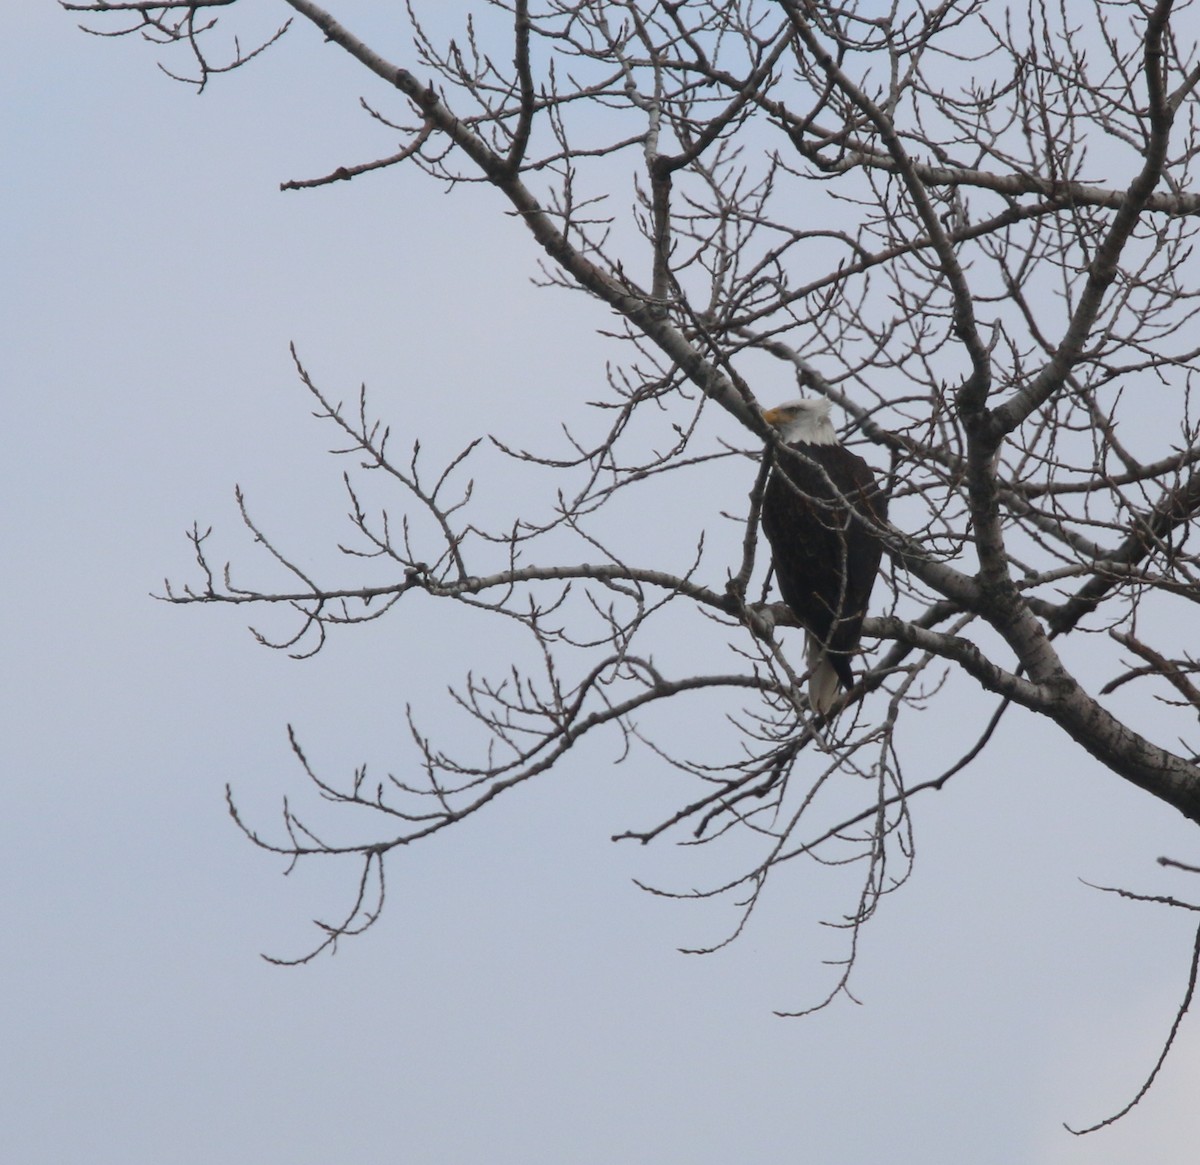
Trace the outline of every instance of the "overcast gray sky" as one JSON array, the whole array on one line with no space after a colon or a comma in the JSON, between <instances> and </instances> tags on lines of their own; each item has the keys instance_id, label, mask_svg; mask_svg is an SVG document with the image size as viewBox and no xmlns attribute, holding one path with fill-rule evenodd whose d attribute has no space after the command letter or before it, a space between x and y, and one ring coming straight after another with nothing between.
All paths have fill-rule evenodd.
<instances>
[{"instance_id":1,"label":"overcast gray sky","mask_svg":"<svg viewBox=\"0 0 1200 1165\"><path fill-rule=\"evenodd\" d=\"M985 761L915 808L917 873L865 932L856 995L805 1021L772 1016L817 998L841 946L817 921L833 903L814 867L780 881L746 936L715 957L687 957L674 948L715 938L724 916L648 898L630 880L693 867L607 838L656 818L666 777L648 757L617 768L603 744L392 863L388 911L369 935L302 969L272 968L258 954L300 954L314 936L308 920L342 908L355 871L317 866L292 875L237 834L223 807L226 781L264 828L299 780L284 731L295 723L311 757L332 775L399 755L408 700L437 728L439 687L462 672L477 629L444 624L429 605L336 638L319 658L300 664L255 646L239 610L170 607L149 598L165 576L188 579L190 521L214 522L223 552L247 559L232 497L233 483L303 558L340 534L340 470L289 365L289 340L339 396L366 381L393 427L445 451L489 430L518 442L546 435L603 387L606 316L581 298L530 288L535 255L486 191L450 193L400 170L308 193L279 193L278 185L386 151L356 101L380 90L306 27L199 98L160 74L149 46L89 38L50 0L16 0L0 43L4 535L0 851L5 927L0 973L0 1159L30 1165L73 1163L789 1161L1191 1165L1200 1139L1200 1016L1189 1020L1154 1092L1116 1129L1076 1141L1060 1125L1097 1120L1126 1101L1152 1063L1182 992L1192 937L1186 917L1091 891L1080 880L1189 894L1153 865L1159 853L1195 859L1195 830L1027 717L1008 722ZM388 4L339 7L350 26L369 9L389 53L404 47ZM938 772L939 706L909 779ZM252 18L279 24L285 10L265 3Z\"/></svg>"}]
</instances>

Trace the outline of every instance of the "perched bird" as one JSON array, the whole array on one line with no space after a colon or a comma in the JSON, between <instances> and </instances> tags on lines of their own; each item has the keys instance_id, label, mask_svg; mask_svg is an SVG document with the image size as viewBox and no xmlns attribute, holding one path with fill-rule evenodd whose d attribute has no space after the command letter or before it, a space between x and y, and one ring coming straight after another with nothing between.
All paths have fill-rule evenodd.
<instances>
[{"instance_id":1,"label":"perched bird","mask_svg":"<svg viewBox=\"0 0 1200 1165\"><path fill-rule=\"evenodd\" d=\"M855 684L850 660L859 643L861 627L881 561L882 541L871 523L884 524L888 502L867 462L839 444L829 413L830 403L822 399L805 399L784 404L763 412L764 420L778 431L787 448L779 449L762 500L761 524L772 549L774 571L783 599L806 630L806 659L809 670L809 701L814 710L827 715L837 703L839 686L848 690Z\"/></svg>"}]
</instances>

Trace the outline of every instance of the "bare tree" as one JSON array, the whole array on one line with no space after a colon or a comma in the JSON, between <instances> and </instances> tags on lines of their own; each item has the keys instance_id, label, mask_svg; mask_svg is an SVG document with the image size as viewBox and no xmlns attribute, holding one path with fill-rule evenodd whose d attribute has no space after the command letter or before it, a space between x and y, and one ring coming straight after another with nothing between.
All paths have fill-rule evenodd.
<instances>
[{"instance_id":1,"label":"bare tree","mask_svg":"<svg viewBox=\"0 0 1200 1165\"><path fill-rule=\"evenodd\" d=\"M482 731L472 754L412 728L415 756L396 776L319 774L291 738L304 773L329 801L372 809L378 828L351 844L334 844L287 807L280 835L233 815L255 844L293 858L350 856L362 864L353 909L324 930L318 951L372 923L384 899L384 862L394 850L447 828L559 763L580 739L604 728L687 776L694 790L666 820L620 835L647 843L664 836L733 846L742 868L691 896L731 896L741 903L739 933L771 873L797 857L857 865L862 874L845 917L848 955L827 1000L846 989L859 928L909 873L911 800L977 758L1009 708L1045 717L1107 769L1200 822L1200 757L1185 737L1200 707L1199 664L1178 633L1200 600L1200 561L1188 541L1200 502L1200 419L1192 406L1200 269L1192 252L1200 195L1191 192L1200 78L1191 2L1127 0L857 4L851 0L490 0L455 40L438 44L410 0L412 46L405 61L388 61L311 0L279 0L385 84L367 111L391 137L387 153L283 186L295 190L413 165L442 184L490 183L540 247L544 281L597 300L597 323L626 345L601 401L582 401L556 453L512 449L498 434L432 469L360 399L340 402L295 358L298 375L356 467L346 475L352 540L336 544L349 563L378 559L380 585L317 581L242 510L243 521L287 581L251 583L210 561L204 531L193 529L200 581L167 589L170 601L289 608L296 624L274 648L311 654L337 626L400 614L411 591L479 609L520 628L530 651L501 676L468 675L452 699ZM841 712L826 722L807 707L793 614L772 598L757 509L777 441L762 422L752 381L767 359L781 363L804 392L833 400L850 422L846 438L888 478L887 577L864 631L878 646ZM237 0L152 5L138 1L63 5L125 22L92 30L140 34L187 59L162 66L198 87L261 52L224 41L216 16ZM903 734L913 717L964 681L988 697L977 740L931 781L905 783ZM740 484L730 515L679 515L685 543L649 550L609 515L654 507L676 483L715 473ZM473 481L525 472L543 475L543 512L486 517ZM726 710L727 749L693 756L668 710L691 701ZM681 626L702 637L706 666L673 670L655 659ZM1143 689L1179 720L1168 745L1159 741L1132 689ZM404 513L373 490L382 477Z\"/></svg>"}]
</instances>

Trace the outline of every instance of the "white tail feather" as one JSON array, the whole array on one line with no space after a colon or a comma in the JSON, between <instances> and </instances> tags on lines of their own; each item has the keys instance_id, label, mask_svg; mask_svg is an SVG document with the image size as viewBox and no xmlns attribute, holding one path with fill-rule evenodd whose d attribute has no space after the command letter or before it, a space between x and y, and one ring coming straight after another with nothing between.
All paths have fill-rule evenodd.
<instances>
[{"instance_id":1,"label":"white tail feather","mask_svg":"<svg viewBox=\"0 0 1200 1165\"><path fill-rule=\"evenodd\" d=\"M811 636L806 636L806 659L809 669L809 678L808 691L810 705L815 712L827 716L836 705L841 693L841 688L838 676L820 643Z\"/></svg>"}]
</instances>

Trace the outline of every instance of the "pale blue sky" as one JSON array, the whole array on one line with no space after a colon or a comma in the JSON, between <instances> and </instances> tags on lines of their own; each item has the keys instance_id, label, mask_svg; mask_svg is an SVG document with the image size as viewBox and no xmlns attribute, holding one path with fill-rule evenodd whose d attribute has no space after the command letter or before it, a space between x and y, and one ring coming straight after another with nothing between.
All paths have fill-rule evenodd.
<instances>
[{"instance_id":1,"label":"pale blue sky","mask_svg":"<svg viewBox=\"0 0 1200 1165\"><path fill-rule=\"evenodd\" d=\"M188 577L190 521L214 522L223 552L249 563L232 499L233 483L303 558L340 535L340 471L291 371L286 344L295 339L315 374L347 396L365 379L392 425L446 452L479 433L545 440L603 386L607 317L580 298L529 288L533 251L485 190L450 194L398 170L316 192L280 194L277 184L385 151L356 104L380 89L303 27L261 61L197 96L159 74L148 46L88 38L50 0L19 0L0 48L2 469L5 485L0 867L6 937L0 967L0 1157L23 1165L380 1162L930 1162L1191 1165L1200 1136L1200 1026L1190 1020L1156 1090L1119 1129L1076 1142L1060 1126L1105 1116L1141 1082L1182 992L1191 939L1186 918L1095 893L1078 879L1187 894L1153 866L1159 853L1195 857L1194 829L1028 718L1011 720L985 762L916 806L917 873L867 930L851 1003L799 1022L770 1014L812 1002L839 947L817 922L837 902L817 868L781 878L750 931L730 950L702 959L674 951L716 935L724 916L647 898L630 878L684 875L699 858L611 844L610 834L654 819L670 783L649 758L614 768L614 744L584 748L566 766L392 862L388 911L370 935L303 969L268 967L257 953L297 954L312 937L309 918L342 908L353 870L311 867L288 878L232 828L222 800L226 780L265 827L298 780L283 728L296 723L315 762L338 774L367 758L385 768L402 755L406 700L438 726L438 687L460 675L484 630L444 622L432 606L337 637L317 660L299 664L255 647L241 611L172 608L148 598L165 576ZM969 704L928 712L928 754L909 758L912 780L936 774L945 716L985 718Z\"/></svg>"}]
</instances>

